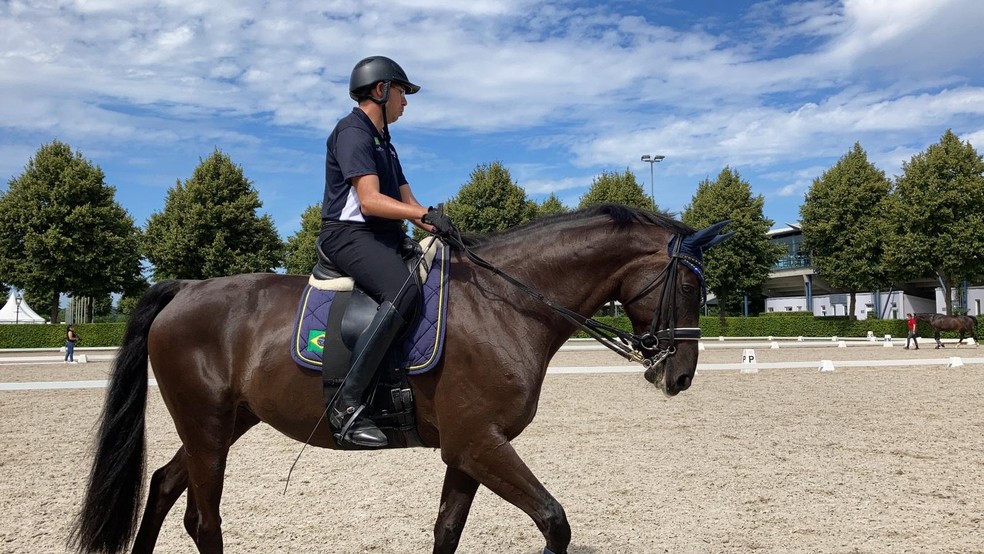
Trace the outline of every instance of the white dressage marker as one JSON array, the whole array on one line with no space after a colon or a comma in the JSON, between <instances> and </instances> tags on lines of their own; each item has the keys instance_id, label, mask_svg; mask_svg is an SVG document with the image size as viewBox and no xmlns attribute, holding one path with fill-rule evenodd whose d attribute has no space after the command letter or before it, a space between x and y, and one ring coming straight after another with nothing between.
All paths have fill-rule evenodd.
<instances>
[{"instance_id":1,"label":"white dressage marker","mask_svg":"<svg viewBox=\"0 0 984 554\"><path fill-rule=\"evenodd\" d=\"M893 336L885 334L887 335L884 335L884 341L883 346L886 347L892 347L893 345L892 337Z\"/></svg>"},{"instance_id":2,"label":"white dressage marker","mask_svg":"<svg viewBox=\"0 0 984 554\"><path fill-rule=\"evenodd\" d=\"M742 356L742 368L740 369L740 373L757 373L758 369L756 366L756 357L753 349L744 349Z\"/></svg>"},{"instance_id":3,"label":"white dressage marker","mask_svg":"<svg viewBox=\"0 0 984 554\"><path fill-rule=\"evenodd\" d=\"M960 367L964 365L962 358L958 357L950 357L947 367L950 368Z\"/></svg>"},{"instance_id":4,"label":"white dressage marker","mask_svg":"<svg viewBox=\"0 0 984 554\"><path fill-rule=\"evenodd\" d=\"M821 363L819 369L822 372L830 372L834 371L834 365L832 360L821 360Z\"/></svg>"}]
</instances>

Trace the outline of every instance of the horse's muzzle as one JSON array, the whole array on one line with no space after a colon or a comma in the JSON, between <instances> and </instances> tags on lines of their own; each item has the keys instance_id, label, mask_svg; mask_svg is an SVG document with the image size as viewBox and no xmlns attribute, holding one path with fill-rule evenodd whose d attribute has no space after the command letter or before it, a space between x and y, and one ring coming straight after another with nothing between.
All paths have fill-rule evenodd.
<instances>
[{"instance_id":1,"label":"horse's muzzle","mask_svg":"<svg viewBox=\"0 0 984 554\"><path fill-rule=\"evenodd\" d=\"M691 386L693 377L691 374L682 374L671 380L667 378L666 366L666 362L664 361L647 369L644 374L645 379L657 387L665 394L672 397L683 391L687 390Z\"/></svg>"}]
</instances>

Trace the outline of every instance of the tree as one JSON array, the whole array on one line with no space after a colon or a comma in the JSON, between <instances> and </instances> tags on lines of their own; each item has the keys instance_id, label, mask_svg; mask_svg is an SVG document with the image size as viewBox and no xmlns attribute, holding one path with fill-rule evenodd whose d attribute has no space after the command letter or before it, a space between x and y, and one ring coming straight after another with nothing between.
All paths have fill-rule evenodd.
<instances>
[{"instance_id":1,"label":"tree","mask_svg":"<svg viewBox=\"0 0 984 554\"><path fill-rule=\"evenodd\" d=\"M616 203L647 210L657 211L657 207L653 199L646 195L642 187L637 182L634 174L627 168L624 173L612 172L604 172L598 177L593 180L588 192L581 198L579 209L595 204L608 203Z\"/></svg>"},{"instance_id":2,"label":"tree","mask_svg":"<svg viewBox=\"0 0 984 554\"><path fill-rule=\"evenodd\" d=\"M890 191L890 183L883 172L872 165L858 142L853 149L813 182L800 209L804 247L810 251L813 265L819 269L825 281L835 288L850 291L849 319L856 319L856 292L882 287L887 281L883 257L884 248L883 215L884 203Z\"/></svg>"},{"instance_id":3,"label":"tree","mask_svg":"<svg viewBox=\"0 0 984 554\"><path fill-rule=\"evenodd\" d=\"M538 213L537 217L541 217L555 214L566 213L570 211L560 200L555 193L551 193L542 203L538 205Z\"/></svg>"},{"instance_id":4,"label":"tree","mask_svg":"<svg viewBox=\"0 0 984 554\"><path fill-rule=\"evenodd\" d=\"M764 198L760 195L753 198L749 183L742 180L738 172L726 167L713 182L706 179L699 184L691 204L686 207L681 217L682 221L696 228L703 228L714 223L727 219L732 221L722 232L735 232L735 236L705 253L705 281L708 288L716 295L719 305L719 314L722 327L726 327L725 314L730 311L737 312L743 304L746 294L753 298L761 297L761 287L781 254L782 247L769 242L767 232L774 223L763 215Z\"/></svg>"},{"instance_id":5,"label":"tree","mask_svg":"<svg viewBox=\"0 0 984 554\"><path fill-rule=\"evenodd\" d=\"M52 323L59 321L59 299L61 294L97 297L128 290L140 279L139 233L132 218L115 200L115 188L105 184L103 171L65 144L56 140L41 147L29 161L24 173L9 182L8 190L0 198L0 280L24 290L27 297L43 300L35 306L47 308Z\"/></svg>"},{"instance_id":6,"label":"tree","mask_svg":"<svg viewBox=\"0 0 984 554\"><path fill-rule=\"evenodd\" d=\"M317 261L316 244L321 228L321 204L309 205L301 215L301 228L286 241L284 266L288 274L309 274Z\"/></svg>"},{"instance_id":7,"label":"tree","mask_svg":"<svg viewBox=\"0 0 984 554\"><path fill-rule=\"evenodd\" d=\"M951 290L963 280L984 276L984 161L970 143L963 143L951 130L947 130L941 140L903 165L903 175L897 178L889 200L889 216L893 223L891 240L886 249L886 261L900 275L906 277L938 277L942 287L947 313L953 313Z\"/></svg>"},{"instance_id":8,"label":"tree","mask_svg":"<svg viewBox=\"0 0 984 554\"><path fill-rule=\"evenodd\" d=\"M146 256L154 266L153 273L155 279L201 279L247 272L271 272L282 263L284 247L269 215L258 216L257 211L262 205L251 181L244 176L242 168L234 164L230 157L217 149L197 166L191 178L169 190L163 211L153 214L148 221L144 245Z\"/></svg>"},{"instance_id":9,"label":"tree","mask_svg":"<svg viewBox=\"0 0 984 554\"><path fill-rule=\"evenodd\" d=\"M498 160L489 164L479 165L471 174L469 182L461 187L457 195L448 202L445 209L455 226L463 232L486 233L504 230L534 219L537 215L537 204L526 197L525 190L514 183L508 170Z\"/></svg>"}]
</instances>

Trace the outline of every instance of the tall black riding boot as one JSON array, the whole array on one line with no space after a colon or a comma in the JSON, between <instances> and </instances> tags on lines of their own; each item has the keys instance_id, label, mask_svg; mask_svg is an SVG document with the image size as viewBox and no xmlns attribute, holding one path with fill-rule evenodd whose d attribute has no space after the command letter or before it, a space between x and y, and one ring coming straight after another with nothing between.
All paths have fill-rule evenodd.
<instances>
[{"instance_id":1,"label":"tall black riding boot","mask_svg":"<svg viewBox=\"0 0 984 554\"><path fill-rule=\"evenodd\" d=\"M403 329L405 322L401 315L390 302L383 302L368 327L358 339L352 353L352 363L344 382L337 394L335 403L330 408L329 423L339 443L347 442L364 447L382 447L388 444L387 438L371 420L363 415L363 397L380 364L387 354L392 343Z\"/></svg>"}]
</instances>

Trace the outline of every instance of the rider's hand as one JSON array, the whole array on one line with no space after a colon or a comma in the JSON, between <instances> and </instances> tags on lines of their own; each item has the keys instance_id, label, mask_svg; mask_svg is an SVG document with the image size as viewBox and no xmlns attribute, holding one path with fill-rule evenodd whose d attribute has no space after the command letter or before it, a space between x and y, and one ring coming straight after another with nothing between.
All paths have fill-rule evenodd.
<instances>
[{"instance_id":1,"label":"rider's hand","mask_svg":"<svg viewBox=\"0 0 984 554\"><path fill-rule=\"evenodd\" d=\"M430 207L427 213L421 218L421 222L430 225L434 228L434 234L440 237L445 237L450 236L457 231L449 218L444 212L442 205L437 208Z\"/></svg>"}]
</instances>

